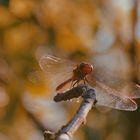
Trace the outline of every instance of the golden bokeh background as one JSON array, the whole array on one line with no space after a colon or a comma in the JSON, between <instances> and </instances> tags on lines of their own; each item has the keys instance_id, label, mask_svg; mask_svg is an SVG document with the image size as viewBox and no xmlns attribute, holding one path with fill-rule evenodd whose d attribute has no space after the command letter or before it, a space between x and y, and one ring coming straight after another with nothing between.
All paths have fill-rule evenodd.
<instances>
[{"instance_id":1,"label":"golden bokeh background","mask_svg":"<svg viewBox=\"0 0 140 140\"><path fill-rule=\"evenodd\" d=\"M43 135L42 131L44 128L56 131L58 130L71 119L79 106L77 101L62 103L54 103L53 98L54 94L52 94L51 90L50 82L41 70L39 63L39 59L46 54L51 54L65 58L74 61L88 61L99 68L98 72L102 74L101 78L105 79L109 82L117 82L113 79L122 79L125 81L140 83L140 0L73 0L0 0L0 140L43 140ZM140 109L133 112L120 111L104 107L95 107L89 114L87 118L87 123L78 130L73 139L78 140L140 140ZM137 100L138 105L140 106L140 100Z\"/></svg>"}]
</instances>

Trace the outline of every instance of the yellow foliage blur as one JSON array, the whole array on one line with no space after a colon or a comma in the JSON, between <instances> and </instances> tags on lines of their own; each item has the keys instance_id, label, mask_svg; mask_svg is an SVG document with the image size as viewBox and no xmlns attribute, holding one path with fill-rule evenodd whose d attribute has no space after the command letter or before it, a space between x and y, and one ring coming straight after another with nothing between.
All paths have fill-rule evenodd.
<instances>
[{"instance_id":1,"label":"yellow foliage blur","mask_svg":"<svg viewBox=\"0 0 140 140\"><path fill-rule=\"evenodd\" d=\"M33 7L33 1L31 0L10 0L9 5L9 11L14 15L19 18L28 18L32 15Z\"/></svg>"},{"instance_id":2,"label":"yellow foliage blur","mask_svg":"<svg viewBox=\"0 0 140 140\"><path fill-rule=\"evenodd\" d=\"M9 8L3 7L5 6L0 5L0 29L2 29L9 26L9 25L13 24L16 19L14 17L8 9Z\"/></svg>"},{"instance_id":3,"label":"yellow foliage blur","mask_svg":"<svg viewBox=\"0 0 140 140\"><path fill-rule=\"evenodd\" d=\"M5 31L3 36L3 40L4 46L5 46L7 51L13 53L16 51L26 50L27 48L32 47L33 47L42 43L44 43L47 38L47 37L43 31L41 31L41 29L37 26L32 23L23 23L17 26L12 27L8 30Z\"/></svg>"},{"instance_id":4,"label":"yellow foliage blur","mask_svg":"<svg viewBox=\"0 0 140 140\"><path fill-rule=\"evenodd\" d=\"M48 71L42 71L39 61L45 54L50 54L62 57L71 61L77 60L77 62L82 60L91 62L97 73L101 73L101 79L109 84L116 83L121 83L121 79L126 82L140 82L140 9L140 1L137 0L133 1L120 0L116 1L112 0L86 0L88 1L80 0L0 0L0 124L0 140L20 140L24 139L33 140L38 140L43 139L42 129L47 128L56 131L60 129L66 122L72 118L80 103L78 101L58 103L54 103L53 98L54 94L56 94L52 82L47 75ZM75 140L102 140L100 139L107 140L139 140L140 132L140 123L139 118L140 114L139 110L133 113L122 112L100 107L96 107L96 109L90 112L86 125L75 135ZM58 78L62 78L68 70L64 70ZM54 77L59 74L56 70ZM55 78L56 83L61 79ZM69 63L64 66L69 68Z\"/></svg>"}]
</instances>

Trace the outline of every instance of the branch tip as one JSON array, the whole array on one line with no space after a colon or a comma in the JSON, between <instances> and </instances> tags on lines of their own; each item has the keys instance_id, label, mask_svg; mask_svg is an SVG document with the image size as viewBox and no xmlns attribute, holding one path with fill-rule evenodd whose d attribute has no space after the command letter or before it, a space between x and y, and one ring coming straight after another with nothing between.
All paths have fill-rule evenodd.
<instances>
[{"instance_id":1,"label":"branch tip","mask_svg":"<svg viewBox=\"0 0 140 140\"><path fill-rule=\"evenodd\" d=\"M86 118L88 114L92 107L96 104L97 100L96 99L95 89L92 87L88 85L80 85L78 86L73 88L69 90L64 92L65 93L59 93L54 97L54 101L57 102L69 100L73 98L77 98L81 97L83 98L83 102L81 104L74 117L56 133L54 133L49 131L45 131L44 133L44 137L46 137L50 139L51 140L70 140L73 135L81 125L86 123ZM47 140L46 138L45 140Z\"/></svg>"},{"instance_id":2,"label":"branch tip","mask_svg":"<svg viewBox=\"0 0 140 140\"><path fill-rule=\"evenodd\" d=\"M55 133L47 130L45 130L44 133L44 137L45 139L43 140L49 140L47 139L51 140L54 140L55 138Z\"/></svg>"}]
</instances>

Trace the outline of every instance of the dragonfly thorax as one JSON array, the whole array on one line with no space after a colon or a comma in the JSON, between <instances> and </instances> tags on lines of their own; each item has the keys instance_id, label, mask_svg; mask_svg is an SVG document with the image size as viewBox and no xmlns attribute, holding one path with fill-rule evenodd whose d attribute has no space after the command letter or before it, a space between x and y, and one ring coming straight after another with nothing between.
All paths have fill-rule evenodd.
<instances>
[{"instance_id":1,"label":"dragonfly thorax","mask_svg":"<svg viewBox=\"0 0 140 140\"><path fill-rule=\"evenodd\" d=\"M85 63L81 62L83 63L81 63L78 65L77 66L73 71L74 77L74 79L79 79L79 80L84 78L86 75L90 74L93 70L93 66L91 64Z\"/></svg>"},{"instance_id":2,"label":"dragonfly thorax","mask_svg":"<svg viewBox=\"0 0 140 140\"><path fill-rule=\"evenodd\" d=\"M93 66L91 64L82 62L81 64L80 62L79 69L82 73L86 75L91 73L93 70Z\"/></svg>"}]
</instances>

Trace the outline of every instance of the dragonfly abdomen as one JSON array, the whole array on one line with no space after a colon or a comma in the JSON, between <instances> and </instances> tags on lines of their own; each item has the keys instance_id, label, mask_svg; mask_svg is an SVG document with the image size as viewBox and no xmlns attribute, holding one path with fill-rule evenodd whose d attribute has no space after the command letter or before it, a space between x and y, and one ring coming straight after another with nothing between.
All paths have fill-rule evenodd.
<instances>
[{"instance_id":1,"label":"dragonfly abdomen","mask_svg":"<svg viewBox=\"0 0 140 140\"><path fill-rule=\"evenodd\" d=\"M57 91L61 89L67 84L73 80L73 78L69 78L69 79L65 81L56 87L56 89Z\"/></svg>"}]
</instances>

